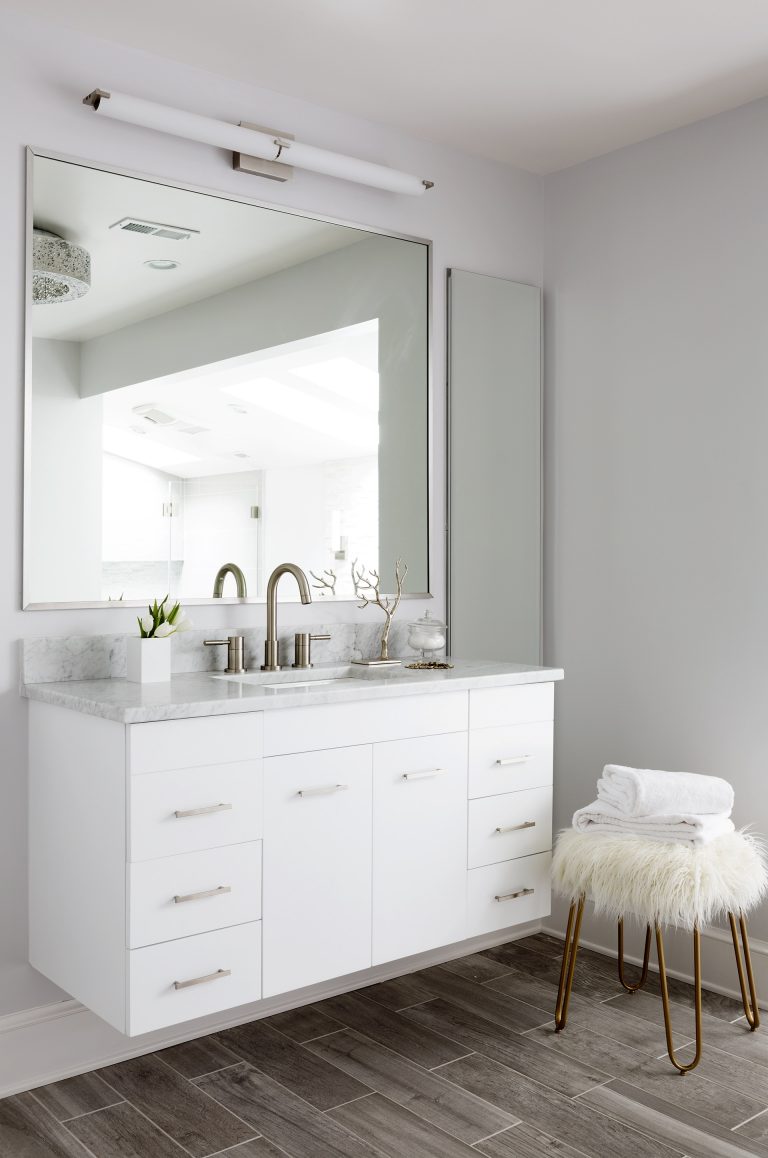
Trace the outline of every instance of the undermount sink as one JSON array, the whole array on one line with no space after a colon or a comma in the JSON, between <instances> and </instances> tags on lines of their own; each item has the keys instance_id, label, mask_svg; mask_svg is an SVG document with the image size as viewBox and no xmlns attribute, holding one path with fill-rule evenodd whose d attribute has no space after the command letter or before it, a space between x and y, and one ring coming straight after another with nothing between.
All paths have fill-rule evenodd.
<instances>
[{"instance_id":1,"label":"undermount sink","mask_svg":"<svg viewBox=\"0 0 768 1158\"><path fill-rule=\"evenodd\" d=\"M311 671L248 672L241 674L217 674L211 678L227 680L259 687L271 691L291 690L311 688L322 686L353 683L365 678L364 672L357 673L347 665L334 670L323 669Z\"/></svg>"}]
</instances>

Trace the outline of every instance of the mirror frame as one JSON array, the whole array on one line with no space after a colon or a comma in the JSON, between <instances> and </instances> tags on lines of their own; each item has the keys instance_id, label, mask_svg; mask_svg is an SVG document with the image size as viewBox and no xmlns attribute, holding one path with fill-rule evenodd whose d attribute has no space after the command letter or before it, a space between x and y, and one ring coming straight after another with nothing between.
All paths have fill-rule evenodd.
<instances>
[{"instance_id":1,"label":"mirror frame","mask_svg":"<svg viewBox=\"0 0 768 1158\"><path fill-rule=\"evenodd\" d=\"M32 356L32 246L34 207L34 159L38 157L132 178L302 218L355 229L359 231L425 245L427 261L426 309L427 363L426 399L427 459L427 542L426 546L427 590L423 592L403 592L403 599L431 599L434 570L432 565L434 504L434 350L433 319L433 244L431 240L284 206L243 195L177 181L169 178L114 166L56 152L26 146L24 296L24 344L23 524L22 538L21 610L113 609L145 607L144 600L45 602L29 602L28 551L31 524ZM183 604L190 606L265 605L266 599L229 597L185 598ZM335 599L333 604L358 604L355 598ZM320 605L331 606L330 599Z\"/></svg>"}]
</instances>

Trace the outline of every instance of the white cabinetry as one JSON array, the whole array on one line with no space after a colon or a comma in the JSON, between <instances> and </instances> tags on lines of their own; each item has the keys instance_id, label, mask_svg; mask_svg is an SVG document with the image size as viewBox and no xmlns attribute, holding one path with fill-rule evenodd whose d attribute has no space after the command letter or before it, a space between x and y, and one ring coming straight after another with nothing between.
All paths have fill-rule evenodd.
<instances>
[{"instance_id":1,"label":"white cabinetry","mask_svg":"<svg viewBox=\"0 0 768 1158\"><path fill-rule=\"evenodd\" d=\"M467 807L467 735L463 733L381 743L374 747L373 900L373 965L461 940L465 935L465 902Z\"/></svg>"},{"instance_id":2,"label":"white cabinetry","mask_svg":"<svg viewBox=\"0 0 768 1158\"><path fill-rule=\"evenodd\" d=\"M548 912L551 833L553 683L421 692L363 701L124 725L37 701L30 703L30 958L34 966L125 1034L135 1035L318 984L538 918Z\"/></svg>"},{"instance_id":3,"label":"white cabinetry","mask_svg":"<svg viewBox=\"0 0 768 1158\"><path fill-rule=\"evenodd\" d=\"M370 966L371 944L371 853L372 759L370 745L275 757L265 760L265 824L270 836L265 845L264 950L264 997L285 992Z\"/></svg>"}]
</instances>

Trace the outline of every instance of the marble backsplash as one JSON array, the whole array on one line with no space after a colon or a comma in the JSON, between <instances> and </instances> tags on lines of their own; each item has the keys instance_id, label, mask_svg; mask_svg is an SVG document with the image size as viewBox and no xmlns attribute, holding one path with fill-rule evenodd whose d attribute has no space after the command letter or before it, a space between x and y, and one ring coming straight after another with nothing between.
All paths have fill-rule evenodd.
<instances>
[{"instance_id":1,"label":"marble backsplash","mask_svg":"<svg viewBox=\"0 0 768 1158\"><path fill-rule=\"evenodd\" d=\"M126 634L34 637L20 641L20 674L22 683L40 683L125 677L126 671ZM382 623L344 623L290 625L279 630L280 660L285 667L293 663L293 636L296 631L310 631L314 634L329 633L332 639L313 643L313 661L343 663L355 659L372 658L379 653ZM222 670L226 667L227 647L204 647L203 640L224 637L225 633L244 635L245 661L248 670L258 670L263 660L266 628L241 629L230 627L205 630L197 628L172 637L172 670L174 674ZM408 645L408 624L394 620L390 631L389 652L392 657L413 657L416 653Z\"/></svg>"}]
</instances>

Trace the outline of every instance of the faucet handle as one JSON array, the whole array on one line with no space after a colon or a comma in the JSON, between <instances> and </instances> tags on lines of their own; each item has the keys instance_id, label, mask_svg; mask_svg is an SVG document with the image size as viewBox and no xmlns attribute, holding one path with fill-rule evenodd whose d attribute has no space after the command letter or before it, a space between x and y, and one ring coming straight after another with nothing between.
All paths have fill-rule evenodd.
<instances>
[{"instance_id":1,"label":"faucet handle","mask_svg":"<svg viewBox=\"0 0 768 1158\"><path fill-rule=\"evenodd\" d=\"M330 640L331 634L312 634L304 632L294 634L294 659L293 668L309 668L313 666L311 660L311 642L318 640Z\"/></svg>"},{"instance_id":2,"label":"faucet handle","mask_svg":"<svg viewBox=\"0 0 768 1158\"><path fill-rule=\"evenodd\" d=\"M240 635L230 635L226 639L216 640L204 640L204 646L228 646L226 674L243 674L246 670L244 663L244 637Z\"/></svg>"}]
</instances>

